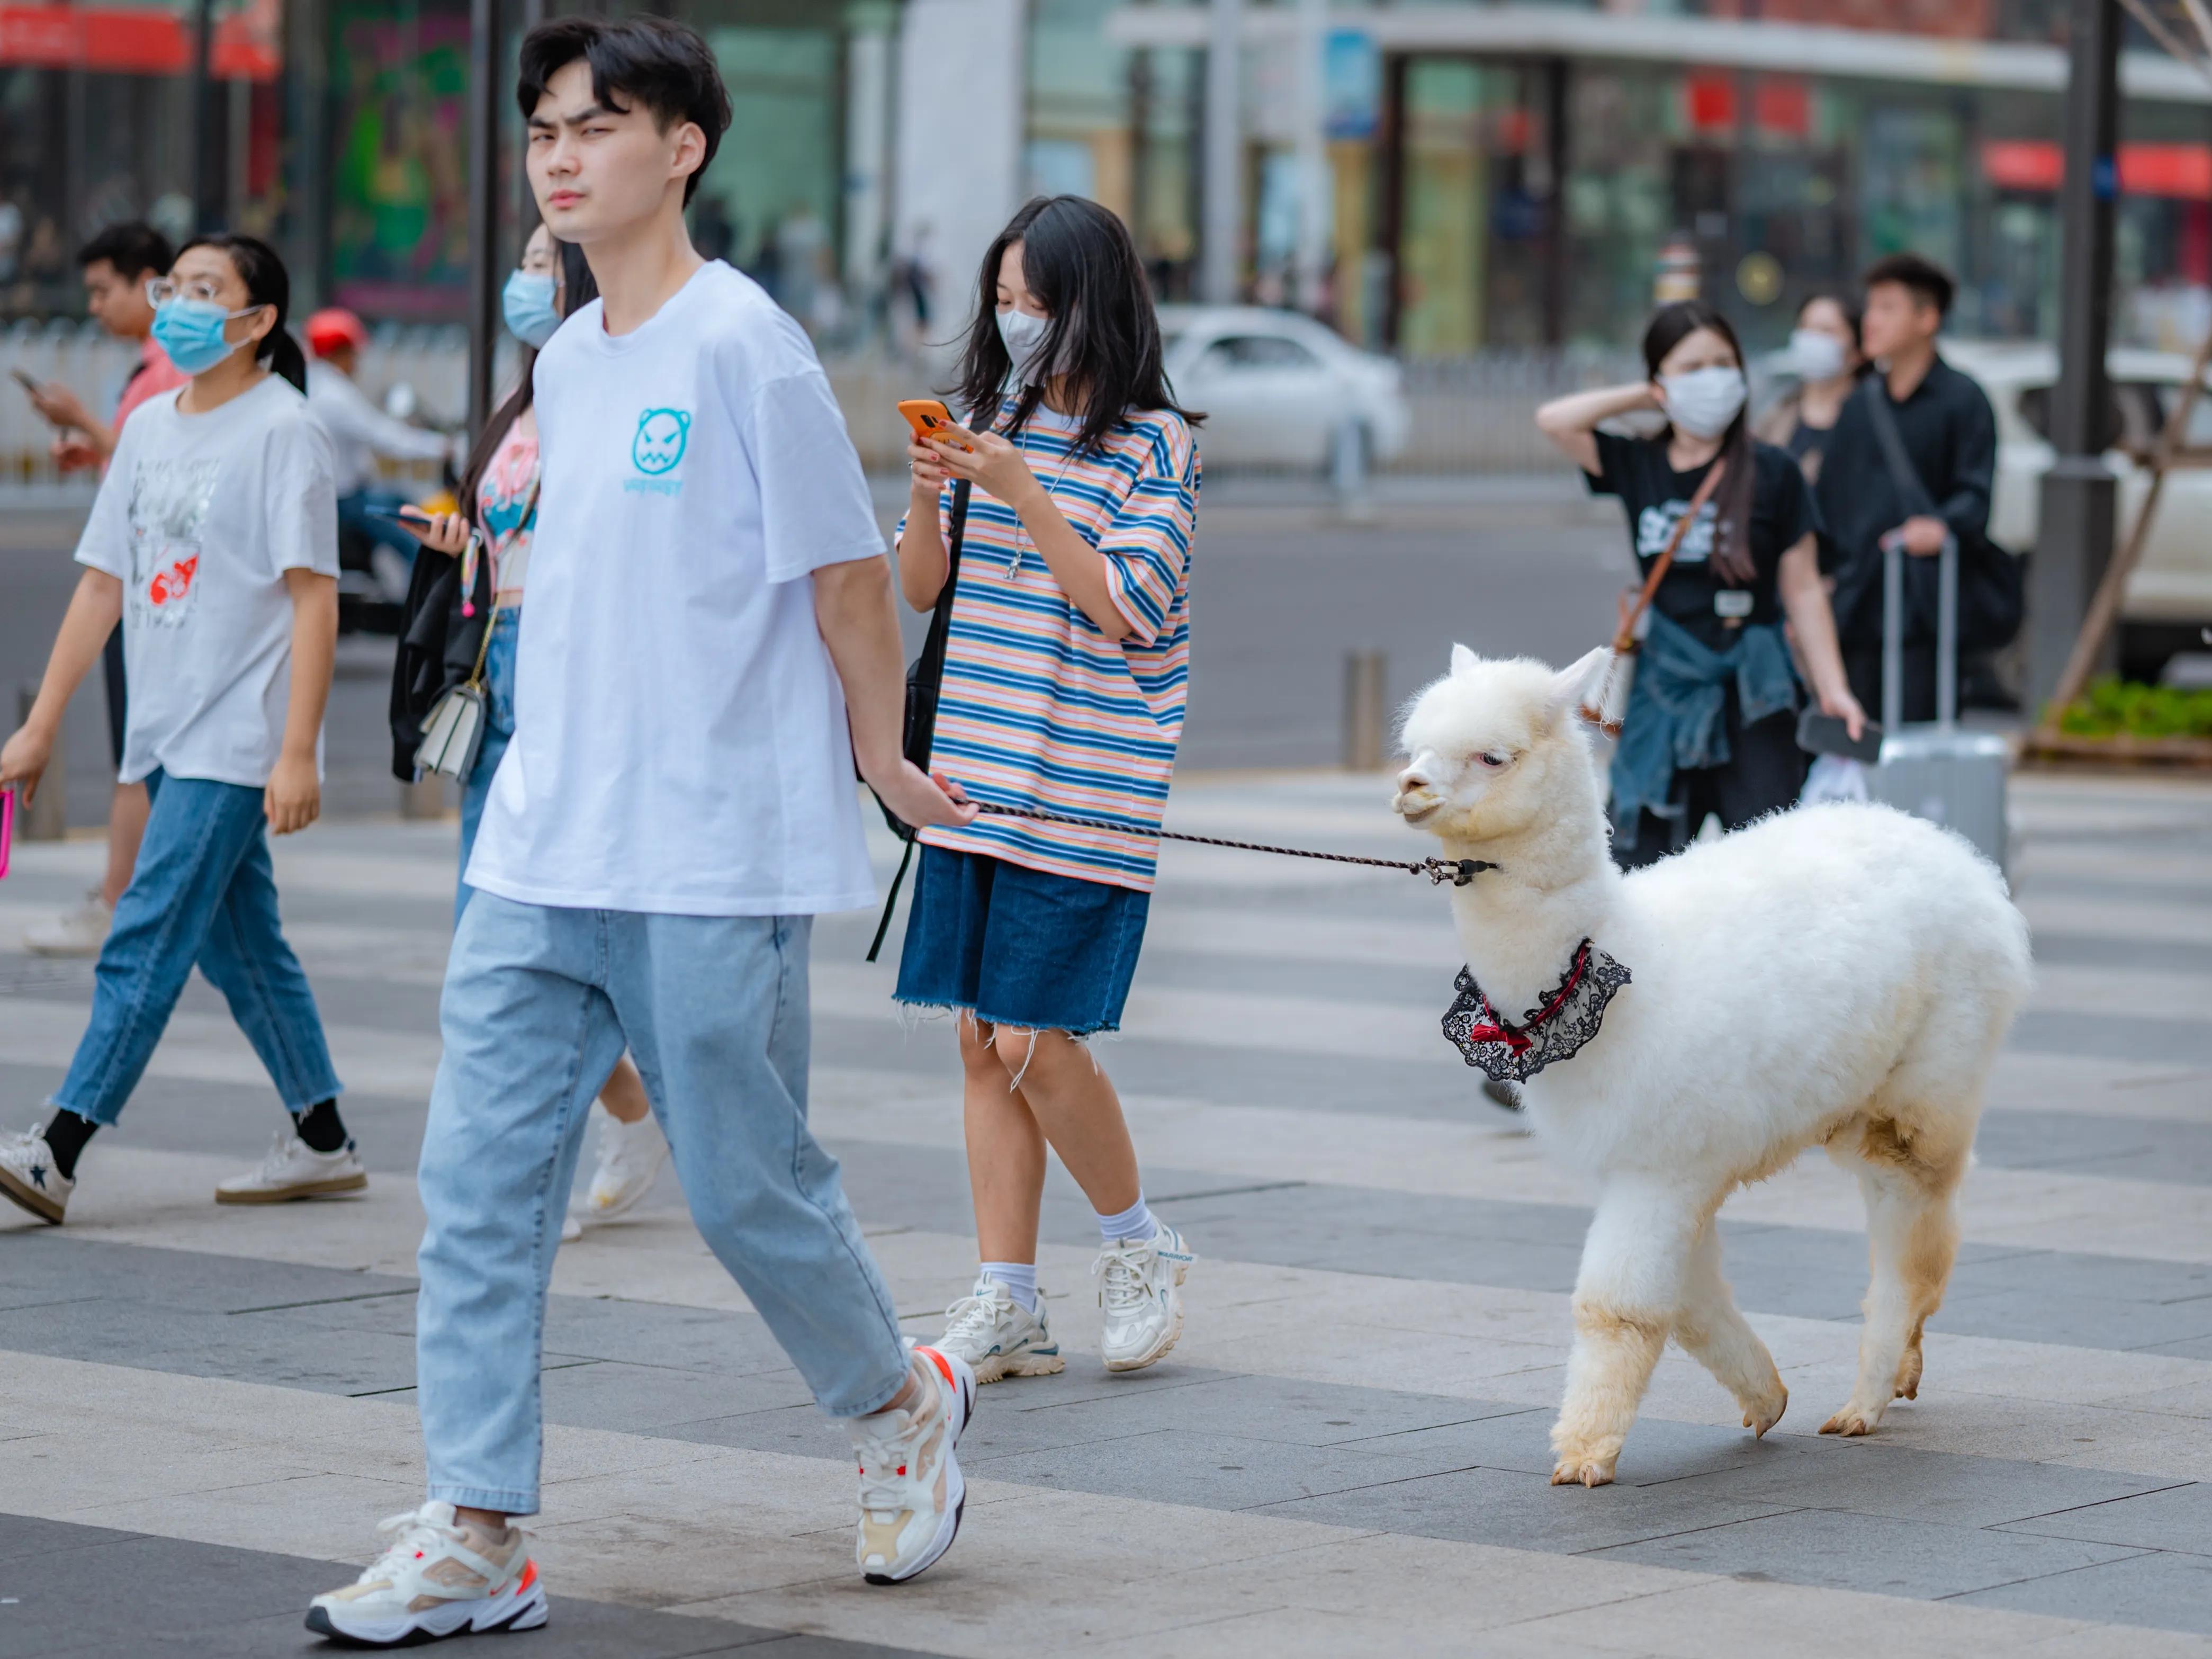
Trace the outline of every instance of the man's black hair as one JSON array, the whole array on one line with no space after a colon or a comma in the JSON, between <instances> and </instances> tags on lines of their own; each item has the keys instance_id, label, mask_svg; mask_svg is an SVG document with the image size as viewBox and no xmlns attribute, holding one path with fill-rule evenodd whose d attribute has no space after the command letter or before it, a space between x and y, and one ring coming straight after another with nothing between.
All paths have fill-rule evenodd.
<instances>
[{"instance_id":1,"label":"man's black hair","mask_svg":"<svg viewBox=\"0 0 2212 1659\"><path fill-rule=\"evenodd\" d=\"M1956 283L1944 268L1917 254L1901 252L1884 258L1868 269L1862 279L1862 286L1869 289L1881 283L1903 285L1923 303L1935 306L1940 316L1947 316L1956 294Z\"/></svg>"},{"instance_id":2,"label":"man's black hair","mask_svg":"<svg viewBox=\"0 0 2212 1659\"><path fill-rule=\"evenodd\" d=\"M713 52L700 34L683 24L651 15L616 19L571 15L546 21L530 31L520 48L516 100L526 122L534 113L553 76L580 59L590 66L594 98L608 110L627 113L631 99L644 106L663 133L679 120L696 124L704 136L704 154L699 167L686 180L684 200L688 207L732 119L732 105Z\"/></svg>"},{"instance_id":3,"label":"man's black hair","mask_svg":"<svg viewBox=\"0 0 2212 1659\"><path fill-rule=\"evenodd\" d=\"M127 281L166 275L173 264L174 252L168 239L150 225L142 222L126 222L110 225L100 231L78 251L76 262L81 270L103 260L110 264L118 276Z\"/></svg>"}]
</instances>

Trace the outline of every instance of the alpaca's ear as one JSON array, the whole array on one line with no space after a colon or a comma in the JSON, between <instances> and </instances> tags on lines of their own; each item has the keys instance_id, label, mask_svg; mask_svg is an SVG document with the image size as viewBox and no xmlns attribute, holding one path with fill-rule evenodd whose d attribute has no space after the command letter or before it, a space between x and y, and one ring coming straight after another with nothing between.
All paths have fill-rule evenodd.
<instances>
[{"instance_id":1,"label":"alpaca's ear","mask_svg":"<svg viewBox=\"0 0 2212 1659\"><path fill-rule=\"evenodd\" d=\"M1557 673L1552 678L1547 701L1549 711L1554 720L1569 713L1597 686L1612 653L1610 646L1601 646Z\"/></svg>"},{"instance_id":2,"label":"alpaca's ear","mask_svg":"<svg viewBox=\"0 0 2212 1659\"><path fill-rule=\"evenodd\" d=\"M1474 668L1480 660L1476 654L1463 644L1455 643L1452 648L1450 662L1450 672L1457 674Z\"/></svg>"}]
</instances>

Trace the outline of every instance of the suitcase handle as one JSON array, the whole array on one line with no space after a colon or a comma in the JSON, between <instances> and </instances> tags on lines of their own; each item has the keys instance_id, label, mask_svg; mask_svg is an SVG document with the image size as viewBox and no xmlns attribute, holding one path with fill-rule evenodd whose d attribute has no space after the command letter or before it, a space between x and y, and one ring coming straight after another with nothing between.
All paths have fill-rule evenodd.
<instances>
[{"instance_id":1,"label":"suitcase handle","mask_svg":"<svg viewBox=\"0 0 2212 1659\"><path fill-rule=\"evenodd\" d=\"M1897 732L1902 725L1902 677L1905 552L1900 538L1892 534L1882 542L1884 602L1882 655L1882 721L1885 731ZM1936 687L1938 726L1948 728L1957 723L1958 597L1959 567L1957 538L1948 532L1939 556L1938 628Z\"/></svg>"}]
</instances>

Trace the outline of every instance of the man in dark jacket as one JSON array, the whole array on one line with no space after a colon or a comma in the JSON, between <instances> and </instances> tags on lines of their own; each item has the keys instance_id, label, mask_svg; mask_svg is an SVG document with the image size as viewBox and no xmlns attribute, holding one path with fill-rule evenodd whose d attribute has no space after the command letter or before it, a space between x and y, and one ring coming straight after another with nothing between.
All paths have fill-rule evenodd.
<instances>
[{"instance_id":1,"label":"man in dark jacket","mask_svg":"<svg viewBox=\"0 0 2212 1659\"><path fill-rule=\"evenodd\" d=\"M1865 275L1864 349L1880 370L1843 406L1814 491L1829 539L1824 562L1837 580L1833 607L1852 693L1870 710L1881 708L1882 544L1893 536L1907 553L1903 717L1923 721L1935 717L1936 559L1948 540L1956 539L1961 566L1962 620L1968 623L1978 563L2012 557L1987 539L1996 450L1995 420L1979 385L1939 358L1934 343L1955 293L1954 280L1941 267L1917 255L1901 252L1877 262ZM1868 404L1875 397L1886 403L1920 490L1900 489Z\"/></svg>"}]
</instances>

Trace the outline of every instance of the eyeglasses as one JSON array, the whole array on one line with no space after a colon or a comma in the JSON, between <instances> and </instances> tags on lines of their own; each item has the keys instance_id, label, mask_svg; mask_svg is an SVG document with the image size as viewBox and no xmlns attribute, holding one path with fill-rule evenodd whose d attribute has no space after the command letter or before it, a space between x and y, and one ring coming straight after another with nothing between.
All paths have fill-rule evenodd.
<instances>
[{"instance_id":1,"label":"eyeglasses","mask_svg":"<svg viewBox=\"0 0 2212 1659\"><path fill-rule=\"evenodd\" d=\"M167 278L155 278L146 283L145 292L149 304L156 308L178 299L206 303L222 304L222 295L217 285L210 279L201 278L179 284ZM249 305L242 309L246 311L258 309L258 305Z\"/></svg>"}]
</instances>

